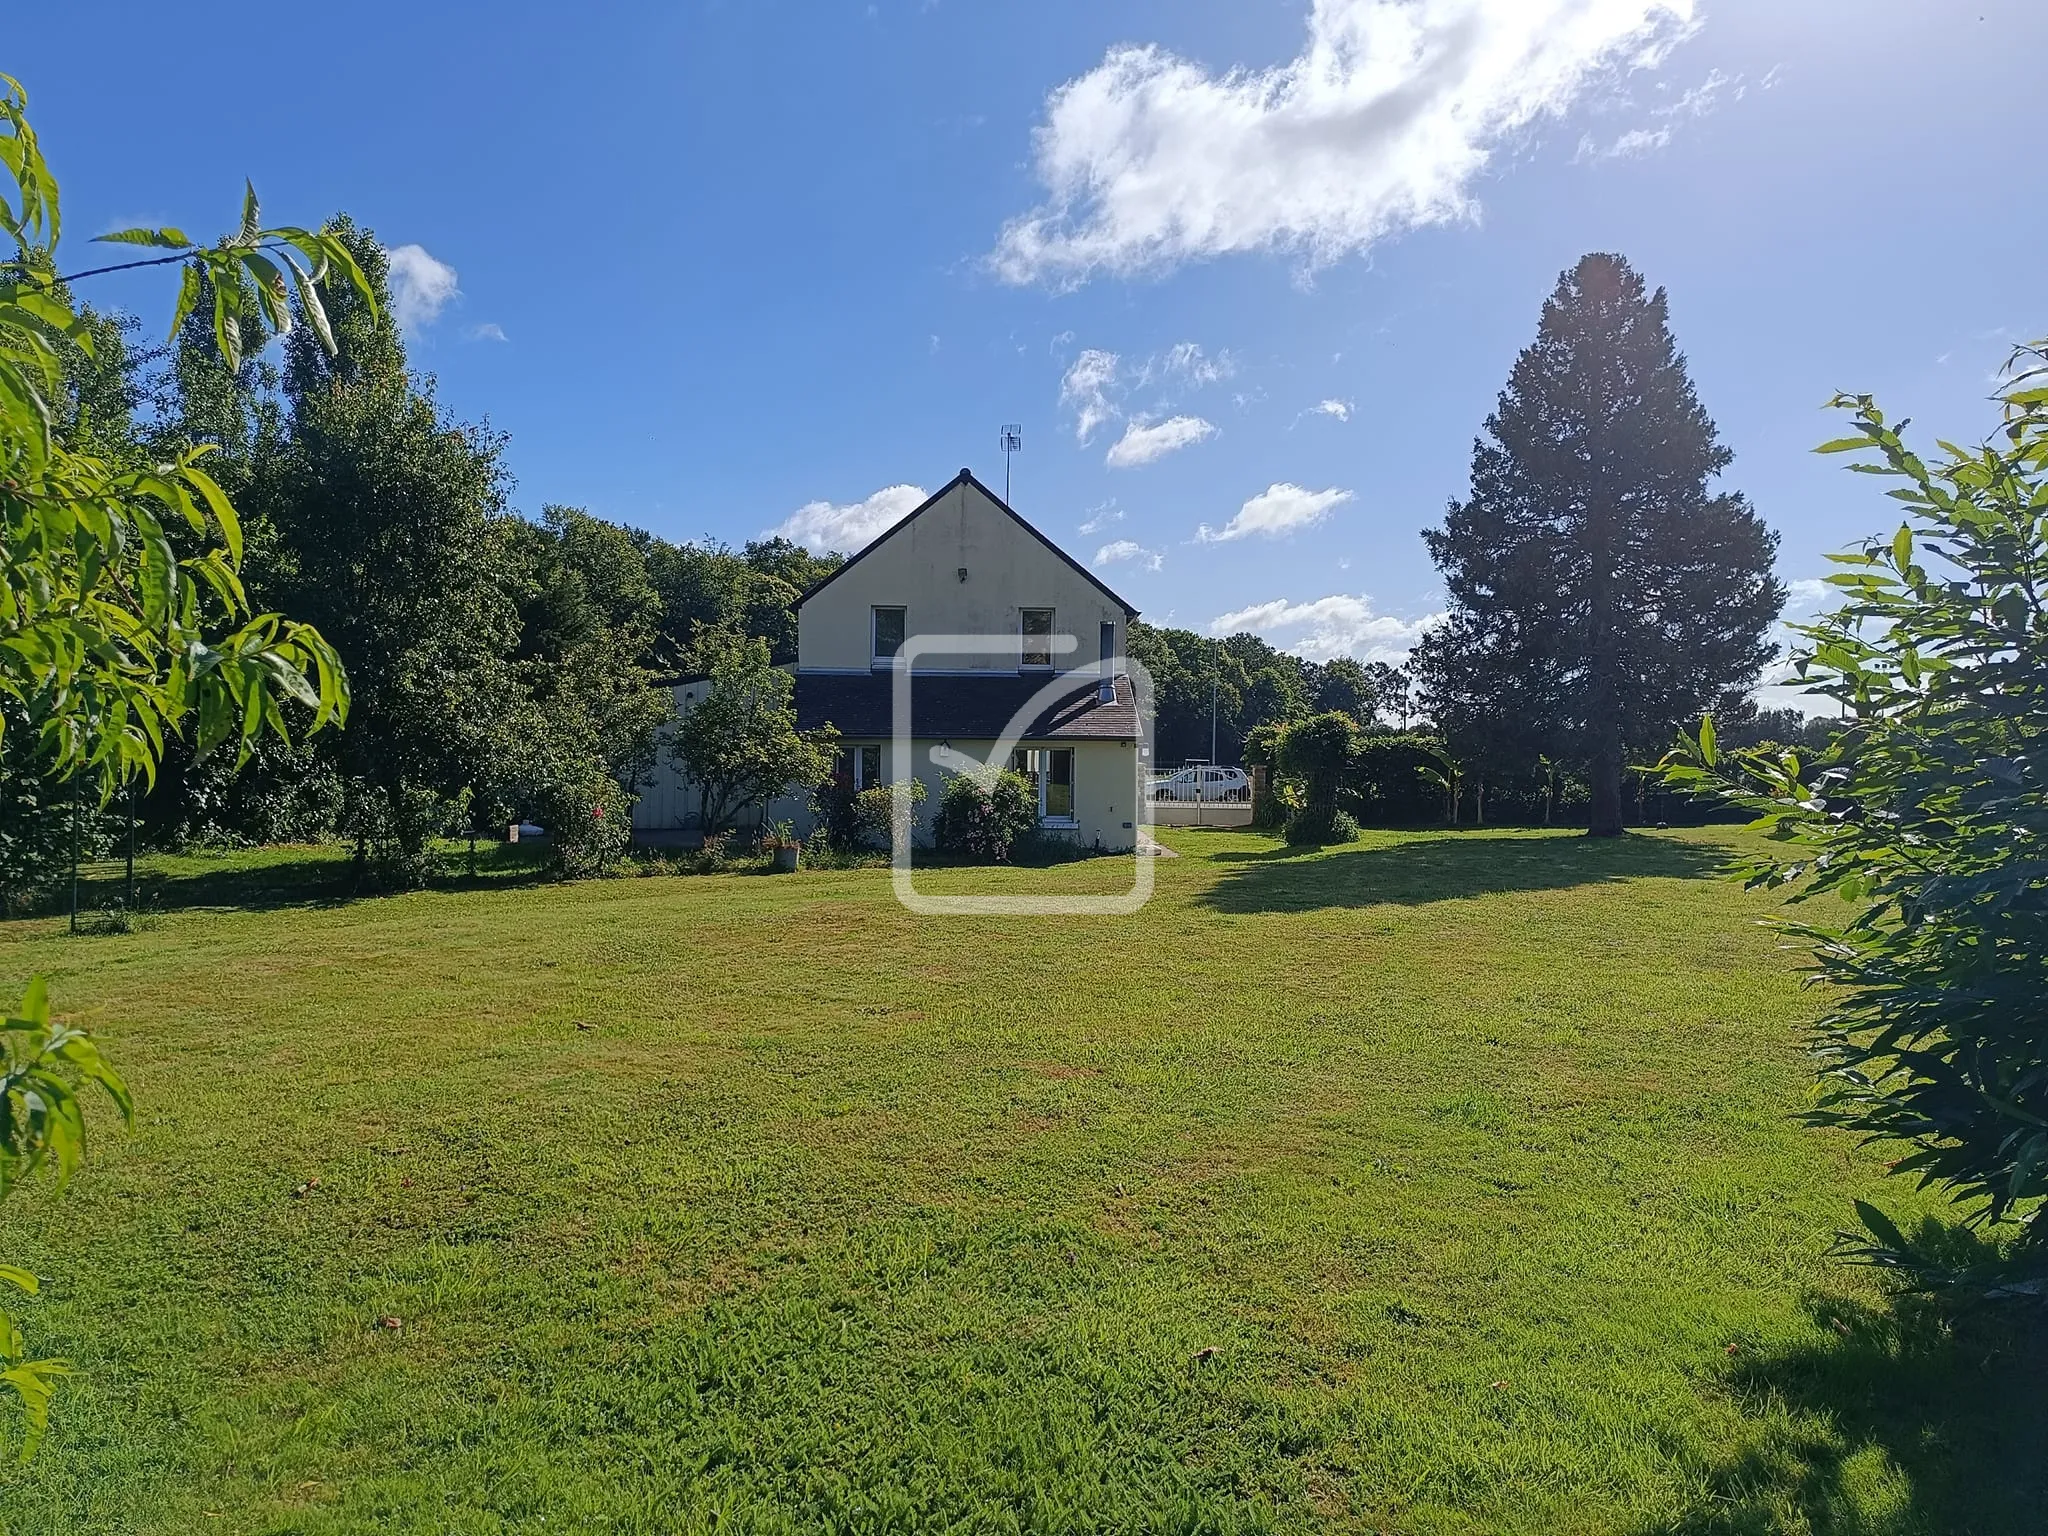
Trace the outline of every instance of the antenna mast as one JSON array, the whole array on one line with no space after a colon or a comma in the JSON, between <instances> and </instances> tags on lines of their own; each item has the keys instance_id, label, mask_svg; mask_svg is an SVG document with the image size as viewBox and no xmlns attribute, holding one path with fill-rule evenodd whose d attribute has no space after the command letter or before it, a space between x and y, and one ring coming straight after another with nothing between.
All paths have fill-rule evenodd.
<instances>
[{"instance_id":1,"label":"antenna mast","mask_svg":"<svg viewBox=\"0 0 2048 1536\"><path fill-rule=\"evenodd\" d=\"M1005 505L1011 502L1011 460L1013 455L1022 450L1022 424L1004 424L1000 429L999 443L1005 457Z\"/></svg>"}]
</instances>

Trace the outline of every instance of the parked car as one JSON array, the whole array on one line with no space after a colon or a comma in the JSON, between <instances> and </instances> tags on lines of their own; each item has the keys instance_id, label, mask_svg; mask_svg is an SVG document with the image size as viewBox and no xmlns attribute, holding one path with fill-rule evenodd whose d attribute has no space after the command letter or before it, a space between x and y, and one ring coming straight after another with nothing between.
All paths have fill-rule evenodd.
<instances>
[{"instance_id":1,"label":"parked car","mask_svg":"<svg viewBox=\"0 0 2048 1536\"><path fill-rule=\"evenodd\" d=\"M1250 795L1250 780L1242 769L1201 765L1187 767L1174 773L1153 779L1152 792L1154 799L1180 802L1218 802L1248 800Z\"/></svg>"}]
</instances>

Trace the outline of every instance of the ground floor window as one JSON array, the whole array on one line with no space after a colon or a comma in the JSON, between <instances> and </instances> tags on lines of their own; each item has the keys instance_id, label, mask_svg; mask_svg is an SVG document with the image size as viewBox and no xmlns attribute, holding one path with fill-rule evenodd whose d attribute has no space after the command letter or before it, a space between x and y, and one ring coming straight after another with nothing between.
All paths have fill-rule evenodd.
<instances>
[{"instance_id":1,"label":"ground floor window","mask_svg":"<svg viewBox=\"0 0 2048 1536\"><path fill-rule=\"evenodd\" d=\"M1011 767L1032 783L1041 821L1049 823L1072 823L1076 817L1074 749L1057 747L1041 749L1019 749L1012 753Z\"/></svg>"},{"instance_id":2,"label":"ground floor window","mask_svg":"<svg viewBox=\"0 0 2048 1536\"><path fill-rule=\"evenodd\" d=\"M882 784L881 747L878 743L840 748L833 776L846 787L857 790L875 787Z\"/></svg>"}]
</instances>

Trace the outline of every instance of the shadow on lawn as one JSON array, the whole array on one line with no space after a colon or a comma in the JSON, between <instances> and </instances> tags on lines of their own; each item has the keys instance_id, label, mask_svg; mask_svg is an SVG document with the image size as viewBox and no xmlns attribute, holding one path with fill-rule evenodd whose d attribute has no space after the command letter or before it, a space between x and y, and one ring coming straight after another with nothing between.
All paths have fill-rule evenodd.
<instances>
[{"instance_id":1,"label":"shadow on lawn","mask_svg":"<svg viewBox=\"0 0 2048 1536\"><path fill-rule=\"evenodd\" d=\"M1476 831L1424 836L1386 846L1333 849L1324 854L1290 848L1211 854L1212 863L1234 867L1200 900L1230 914L1386 904L1413 905L1495 893L1552 890L1646 877L1704 878L1720 872L1728 862L1724 850L1651 834L1596 840L1580 836L1528 837Z\"/></svg>"},{"instance_id":2,"label":"shadow on lawn","mask_svg":"<svg viewBox=\"0 0 2048 1536\"><path fill-rule=\"evenodd\" d=\"M1988 1306L1948 1316L1919 1298L1906 1298L1888 1312L1833 1298L1809 1298L1807 1309L1831 1340L1731 1365L1726 1383L1751 1416L1767 1421L1750 1451L1710 1470L1700 1502L1677 1521L1645 1528L1665 1536L1759 1536L1786 1531L1811 1531L1817 1536L2020 1536L2048 1529L2048 1323L2039 1307Z\"/></svg>"},{"instance_id":3,"label":"shadow on lawn","mask_svg":"<svg viewBox=\"0 0 2048 1536\"><path fill-rule=\"evenodd\" d=\"M354 862L347 850L333 847L270 848L253 854L189 855L143 861L136 874L137 916L205 908L248 910L336 906L398 893L359 884ZM499 889L548 879L544 849L489 843L479 846L474 876L469 873L465 854L458 852L447 857L448 874L428 887L435 890ZM106 862L85 873L80 883L81 914L117 908L125 895L125 877L120 865ZM60 904L45 908L45 914L64 910Z\"/></svg>"}]
</instances>

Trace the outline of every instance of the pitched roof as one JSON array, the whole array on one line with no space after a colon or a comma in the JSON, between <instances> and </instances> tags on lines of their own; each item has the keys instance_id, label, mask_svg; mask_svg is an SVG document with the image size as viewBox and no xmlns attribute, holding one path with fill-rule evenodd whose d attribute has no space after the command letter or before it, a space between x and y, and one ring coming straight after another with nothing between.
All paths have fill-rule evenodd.
<instances>
[{"instance_id":1,"label":"pitched roof","mask_svg":"<svg viewBox=\"0 0 2048 1536\"><path fill-rule=\"evenodd\" d=\"M808 600L847 572L869 553L961 486L972 486L1034 538L1120 608L1129 619L1137 617L1139 610L1117 594L1085 567L980 482L967 468L962 468L958 475L917 507L850 557L834 571L815 583L798 597L796 607L800 609Z\"/></svg>"},{"instance_id":2,"label":"pitched roof","mask_svg":"<svg viewBox=\"0 0 2048 1536\"><path fill-rule=\"evenodd\" d=\"M1040 676L992 673L985 676L940 675L914 676L911 691L911 735L918 739L997 740L1047 680ZM885 671L867 674L797 673L795 695L798 729L808 731L830 724L846 738L888 739L894 731L894 673ZM1038 713L1023 734L1026 740L1136 740L1140 733L1135 691L1128 675L1115 678L1115 702L1102 704L1097 695L1100 676L1075 674L1064 680L1073 684Z\"/></svg>"}]
</instances>

